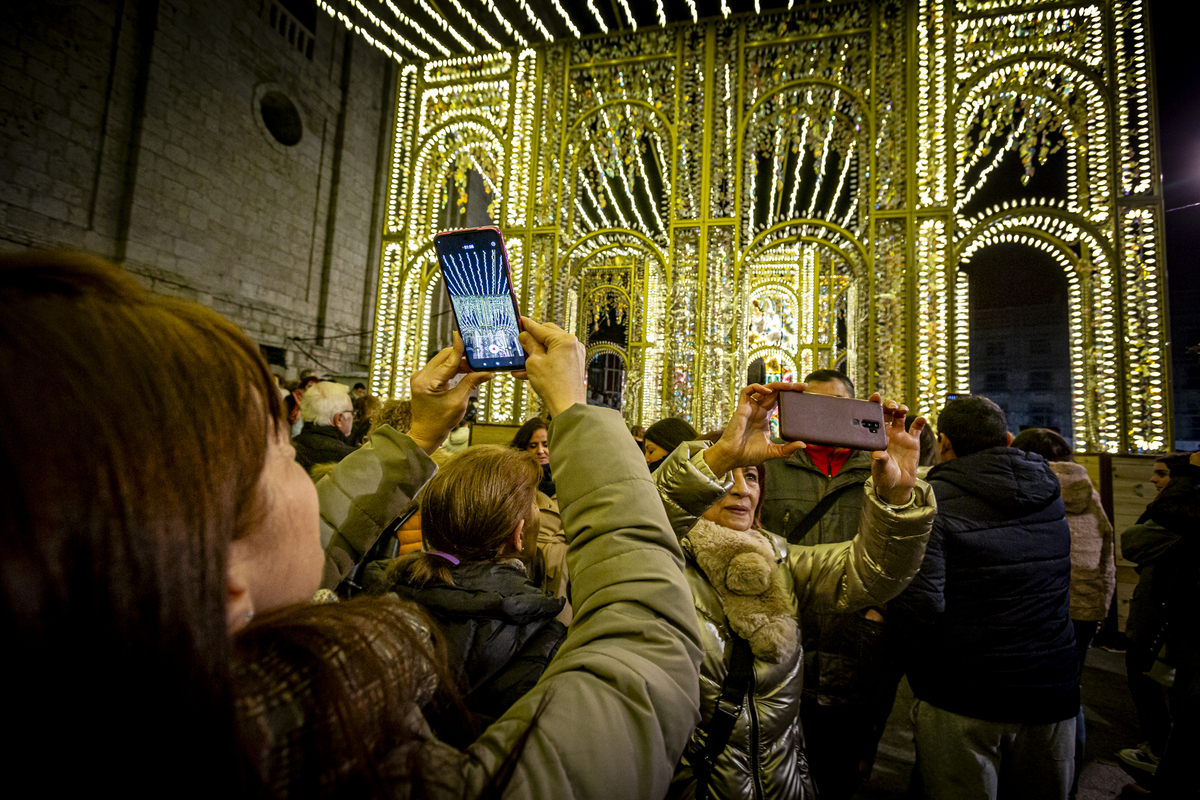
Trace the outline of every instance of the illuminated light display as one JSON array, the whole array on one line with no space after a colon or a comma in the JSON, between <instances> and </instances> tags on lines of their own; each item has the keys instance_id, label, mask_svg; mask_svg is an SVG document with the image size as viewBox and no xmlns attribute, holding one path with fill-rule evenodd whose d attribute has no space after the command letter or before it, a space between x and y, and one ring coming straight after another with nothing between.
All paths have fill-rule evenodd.
<instances>
[{"instance_id":1,"label":"illuminated light display","mask_svg":"<svg viewBox=\"0 0 1200 800\"><path fill-rule=\"evenodd\" d=\"M1116 0L1111 4L993 0L917 0L911 20L904 0L797 4L795 10L734 14L725 2L717 19L528 46L490 1L484 4L517 48L404 64L419 46L375 22L361 3L320 1L321 8L403 64L399 76L371 384L377 395L404 395L409 373L427 354L431 290L439 284L429 245L447 201L464 202L472 171L490 191L491 215L504 230L522 308L585 336L599 280L627 281L628 346L608 348L627 369L622 411L632 425L678 414L701 430L721 424L748 364L760 357L774 376L833 366L850 373L863 395L876 389L935 415L948 392L970 391L969 277L962 267L985 247L1014 243L1048 254L1067 277L1073 437L1078 450L1117 452L1164 449L1171 440L1163 297L1164 272L1145 0ZM484 419L518 422L539 410L537 397L507 376L485 386ZM1032 196L1030 178L1055 158L1066 167L1062 196ZM982 209L979 198L994 197L1012 158L1025 169L1005 201ZM479 21L452 0L456 12L493 45ZM620 11L633 26L632 4L620 3ZM608 34L596 4L588 10Z\"/></svg>"}]
</instances>

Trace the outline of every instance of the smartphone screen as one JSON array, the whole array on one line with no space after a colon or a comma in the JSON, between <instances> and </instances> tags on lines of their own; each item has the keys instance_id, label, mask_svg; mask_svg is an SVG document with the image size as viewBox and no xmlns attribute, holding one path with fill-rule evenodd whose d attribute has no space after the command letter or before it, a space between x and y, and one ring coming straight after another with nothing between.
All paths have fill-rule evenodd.
<instances>
[{"instance_id":1,"label":"smartphone screen","mask_svg":"<svg viewBox=\"0 0 1200 800\"><path fill-rule=\"evenodd\" d=\"M517 370L525 367L525 353L519 341L520 328L516 301L511 282L511 274L501 233L492 227L440 233L435 238L435 245L445 284L465 348L465 355L472 370Z\"/></svg>"}]
</instances>

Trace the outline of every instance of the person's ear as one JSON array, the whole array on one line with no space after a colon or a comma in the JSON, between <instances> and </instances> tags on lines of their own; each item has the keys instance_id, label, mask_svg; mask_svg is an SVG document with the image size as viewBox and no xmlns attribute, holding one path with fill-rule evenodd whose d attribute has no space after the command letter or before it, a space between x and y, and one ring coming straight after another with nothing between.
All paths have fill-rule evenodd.
<instances>
[{"instance_id":1,"label":"person's ear","mask_svg":"<svg viewBox=\"0 0 1200 800\"><path fill-rule=\"evenodd\" d=\"M249 577L252 571L248 540L243 538L232 542L230 546L227 573L227 626L231 633L241 628L254 616L254 604L250 589Z\"/></svg>"},{"instance_id":2,"label":"person's ear","mask_svg":"<svg viewBox=\"0 0 1200 800\"><path fill-rule=\"evenodd\" d=\"M525 520L523 519L518 522L513 534L509 542L515 552L519 554L523 552L523 545L524 541L523 534L525 524Z\"/></svg>"},{"instance_id":3,"label":"person's ear","mask_svg":"<svg viewBox=\"0 0 1200 800\"><path fill-rule=\"evenodd\" d=\"M1012 447L1011 446L1015 438L1011 431L1007 432L1007 437L1006 446Z\"/></svg>"},{"instance_id":4,"label":"person's ear","mask_svg":"<svg viewBox=\"0 0 1200 800\"><path fill-rule=\"evenodd\" d=\"M949 439L944 433L939 433L939 445L940 457L942 461L947 461L955 458L953 447Z\"/></svg>"}]
</instances>

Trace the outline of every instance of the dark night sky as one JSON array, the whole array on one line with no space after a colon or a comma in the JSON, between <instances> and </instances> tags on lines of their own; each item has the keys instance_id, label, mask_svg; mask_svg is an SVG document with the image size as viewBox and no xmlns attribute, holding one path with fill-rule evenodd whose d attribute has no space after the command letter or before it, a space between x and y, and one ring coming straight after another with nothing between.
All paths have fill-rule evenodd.
<instances>
[{"instance_id":1,"label":"dark night sky","mask_svg":"<svg viewBox=\"0 0 1200 800\"><path fill-rule=\"evenodd\" d=\"M1167 261L1171 293L1178 296L1178 289L1196 287L1200 276L1200 206L1180 208L1200 202L1200 60L1197 56L1197 41L1194 26L1184 22L1180 15L1180 4L1164 0L1151 0L1159 116L1167 245ZM1194 304L1190 311L1193 315L1200 311Z\"/></svg>"}]
</instances>

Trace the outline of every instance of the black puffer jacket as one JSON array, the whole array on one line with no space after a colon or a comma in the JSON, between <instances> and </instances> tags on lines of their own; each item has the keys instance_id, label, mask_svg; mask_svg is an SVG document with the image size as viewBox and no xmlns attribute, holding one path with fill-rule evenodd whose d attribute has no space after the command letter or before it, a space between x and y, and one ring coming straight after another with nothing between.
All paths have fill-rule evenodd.
<instances>
[{"instance_id":1,"label":"black puffer jacket","mask_svg":"<svg viewBox=\"0 0 1200 800\"><path fill-rule=\"evenodd\" d=\"M1074 717L1079 710L1078 661L1069 614L1070 536L1058 480L1041 457L1011 448L997 447L938 465L927 475L937 497L938 513L921 571L907 590L889 605L910 683L917 698L953 713L984 720L1046 724Z\"/></svg>"},{"instance_id":2,"label":"black puffer jacket","mask_svg":"<svg viewBox=\"0 0 1200 800\"><path fill-rule=\"evenodd\" d=\"M449 670L479 730L489 725L535 685L567 634L567 628L555 618L563 608L564 599L552 597L530 582L523 569L513 563L469 562L451 568L455 585L410 586L402 582L393 584L388 590L423 606L435 620L446 644ZM464 738L466 745L474 738L468 727L452 723L435 727L440 737L453 743Z\"/></svg>"}]
</instances>

